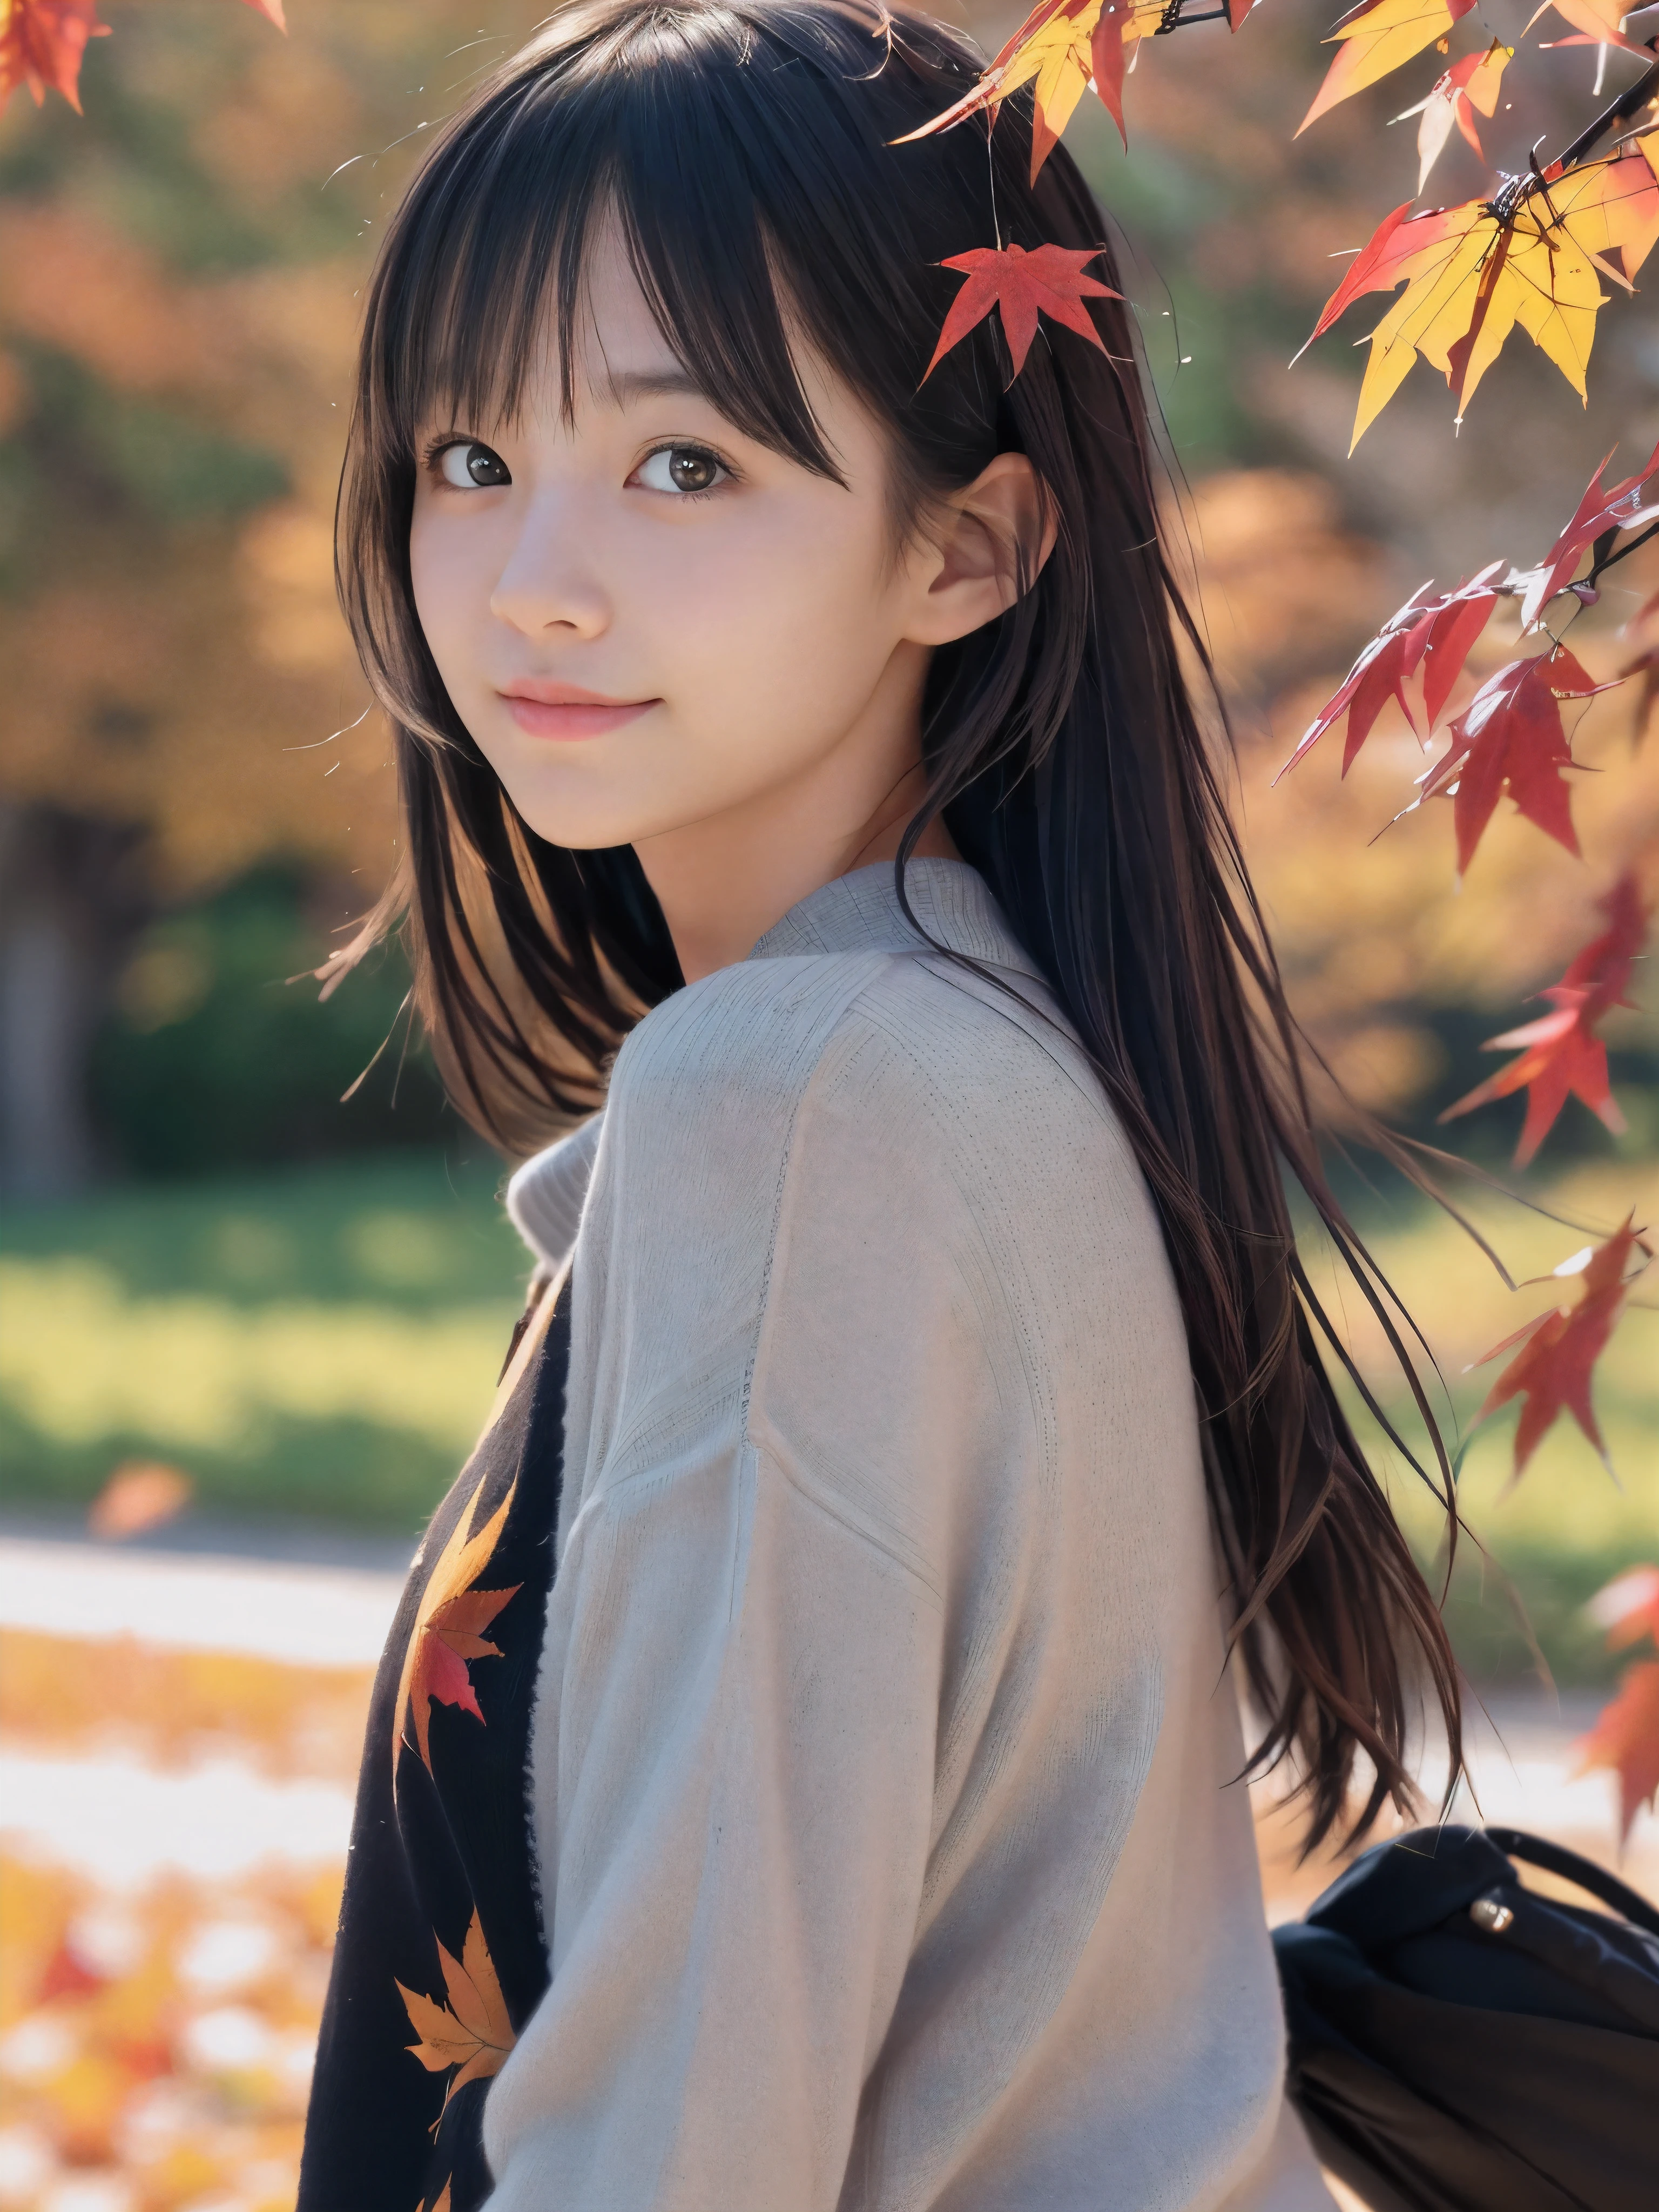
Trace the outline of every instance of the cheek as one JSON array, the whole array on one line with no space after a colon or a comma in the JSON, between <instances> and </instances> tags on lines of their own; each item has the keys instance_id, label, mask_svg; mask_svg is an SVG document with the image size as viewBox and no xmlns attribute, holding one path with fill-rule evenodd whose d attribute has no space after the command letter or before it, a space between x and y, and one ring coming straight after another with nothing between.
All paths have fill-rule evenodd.
<instances>
[{"instance_id":1,"label":"cheek","mask_svg":"<svg viewBox=\"0 0 1659 2212\"><path fill-rule=\"evenodd\" d=\"M429 649L452 696L465 690L468 665L474 659L480 610L487 613L489 586L476 534L455 529L446 518L436 517L417 500L409 541L414 605Z\"/></svg>"},{"instance_id":2,"label":"cheek","mask_svg":"<svg viewBox=\"0 0 1659 2212\"><path fill-rule=\"evenodd\" d=\"M684 554L677 547L641 596L648 617L683 668L697 667L704 696L745 708L744 720L790 705L810 724L836 717L849 702L862 704L901 633L884 586L886 543L884 516L870 516L847 495L837 491L766 514Z\"/></svg>"}]
</instances>

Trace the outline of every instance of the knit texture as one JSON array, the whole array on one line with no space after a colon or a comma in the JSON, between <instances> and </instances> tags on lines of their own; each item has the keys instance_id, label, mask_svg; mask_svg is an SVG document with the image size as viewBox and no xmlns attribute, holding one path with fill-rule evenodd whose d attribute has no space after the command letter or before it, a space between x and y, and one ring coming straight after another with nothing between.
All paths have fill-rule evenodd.
<instances>
[{"instance_id":1,"label":"knit texture","mask_svg":"<svg viewBox=\"0 0 1659 2212\"><path fill-rule=\"evenodd\" d=\"M1281 2100L1283 2022L1263 1915L1182 1316L1150 1195L1099 1085L980 878L963 863L926 860L907 872L909 901L927 935L992 971L978 974L928 948L902 914L888 866L840 878L801 903L741 962L678 993L641 1022L618 1054L605 1114L514 1178L512 1212L550 1264L575 1245L559 1558L532 1727L531 1787L552 1981L487 2100L493 2212L1297 2212L1330 2203Z\"/></svg>"}]
</instances>

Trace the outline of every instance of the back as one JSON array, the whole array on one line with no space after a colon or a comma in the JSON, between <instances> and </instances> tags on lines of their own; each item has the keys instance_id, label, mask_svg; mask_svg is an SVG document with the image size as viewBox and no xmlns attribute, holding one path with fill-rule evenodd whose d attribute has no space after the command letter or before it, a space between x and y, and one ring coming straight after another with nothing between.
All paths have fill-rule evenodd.
<instances>
[{"instance_id":1,"label":"back","mask_svg":"<svg viewBox=\"0 0 1659 2212\"><path fill-rule=\"evenodd\" d=\"M565 1516L533 1735L532 1789L553 1983L490 2097L485 2130L502 2209L556 2201L675 2205L1006 2208L1328 2203L1304 2145L1281 2130L1282 2023L1260 1893L1219 1603L1182 1324L1152 1206L1102 1094L976 875L958 862L913 863L910 896L930 935L997 970L1022 996L918 948L882 868L836 881L805 902L742 963L679 994L642 1023L619 1057L576 1247Z\"/></svg>"}]
</instances>

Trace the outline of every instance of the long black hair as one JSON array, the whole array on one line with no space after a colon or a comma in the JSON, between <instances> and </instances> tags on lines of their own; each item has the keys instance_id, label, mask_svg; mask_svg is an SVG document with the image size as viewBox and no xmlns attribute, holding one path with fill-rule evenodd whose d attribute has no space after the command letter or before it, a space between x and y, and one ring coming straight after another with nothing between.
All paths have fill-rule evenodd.
<instances>
[{"instance_id":1,"label":"long black hair","mask_svg":"<svg viewBox=\"0 0 1659 2212\"><path fill-rule=\"evenodd\" d=\"M601 1101L611 1057L632 1024L682 982L671 938L631 848L574 852L542 841L523 823L447 696L414 609L408 545L422 425L512 416L554 333L568 409L585 257L598 225L614 218L666 339L710 400L742 431L827 477L838 473L796 374L793 329L848 383L889 434L895 529L913 529L930 499L969 483L1000 451L1029 456L1058 532L1053 554L1006 615L934 656L923 710L927 791L904 850L939 813L1046 975L1114 1102L1154 1195L1183 1306L1237 1642L1263 1726L1252 1767L1292 1754L1309 1796L1309 1848L1344 1816L1358 1752L1371 1769L1356 1827L1413 1796L1406 1760L1415 1699L1427 1686L1460 1765L1457 1674L1437 1608L1331 1386L1316 1338L1327 1327L1298 1261L1282 1173L1297 1179L1374 1307L1387 1301L1322 1176L1296 1033L1182 663L1206 665L1161 543L1157 459L1129 313L1116 299L1091 303L1104 351L1047 327L1015 380L994 317L922 378L958 280L935 264L991 242L1099 246L1103 219L1063 148L1030 183L1030 110L896 145L963 94L981 64L969 40L924 16L858 0L578 0L494 76L437 137L389 229L371 286L339 517L338 586L371 682L394 727L407 841L402 871L341 967L401 918L420 1010L459 1105L507 1151L523 1152Z\"/></svg>"}]
</instances>

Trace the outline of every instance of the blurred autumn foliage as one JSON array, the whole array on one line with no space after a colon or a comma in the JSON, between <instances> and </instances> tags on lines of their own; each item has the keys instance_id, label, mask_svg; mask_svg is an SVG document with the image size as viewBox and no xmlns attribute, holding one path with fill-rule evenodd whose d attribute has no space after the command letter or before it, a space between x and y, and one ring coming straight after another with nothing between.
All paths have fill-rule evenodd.
<instances>
[{"instance_id":1,"label":"blurred autumn foliage","mask_svg":"<svg viewBox=\"0 0 1659 2212\"><path fill-rule=\"evenodd\" d=\"M5 1175L14 1188L64 1188L102 1166L185 1167L229 1124L246 1158L281 1148L234 1073L299 1067L307 1040L343 1030L327 1068L306 1066L312 1109L271 1091L305 1150L434 1131L429 1094L406 1093L403 1119L331 1103L391 1026L402 991L392 970L323 1013L280 986L384 880L394 833L385 744L333 602L330 525L360 287L375 233L428 121L534 20L534 9L481 32L447 0L366 0L294 9L288 39L228 0L112 1L81 70L84 113L15 98L0 124L0 632L11 709L0 800L9 885L0 908L7 1058ZM1659 811L1659 748L1631 756L1632 708L1621 693L1591 702L1582 741L1576 798L1589 868L1502 818L1460 896L1435 809L1364 844L1407 801L1423 759L1392 709L1346 783L1318 759L1275 791L1269 777L1366 634L1430 572L1445 586L1506 547L1541 554L1615 437L1626 461L1659 430L1659 338L1637 302L1601 336L1587 422L1536 356L1506 356L1480 411L1455 439L1431 376L1413 380L1346 461L1355 379L1328 350L1285 373L1328 287L1326 256L1361 239L1413 164L1410 143L1376 126L1403 100L1409 70L1292 142L1322 71L1321 8L1298 0L1230 36L1223 25L1158 44L1133 80L1132 156L1094 101L1080 107L1070 138L1127 238L1127 275L1170 418L1209 625L1241 733L1243 810L1253 859L1304 1014L1364 1103L1428 1115L1470 1087L1475 1046L1558 975L1594 929L1594 902L1626 865L1651 884ZM1505 133L1565 129L1587 86L1509 72ZM1617 623L1659 572L1638 555L1573 637L1588 665L1613 672ZM249 871L276 864L292 921L230 943L220 920ZM1653 1018L1613 1015L1615 1074L1652 1081ZM228 1018L214 975L226 960L247 1022L229 1066L194 1078ZM1441 159L1448 191L1474 190L1480 166L1455 135ZM1501 616L1471 658L1466 694L1504 658Z\"/></svg>"}]
</instances>

